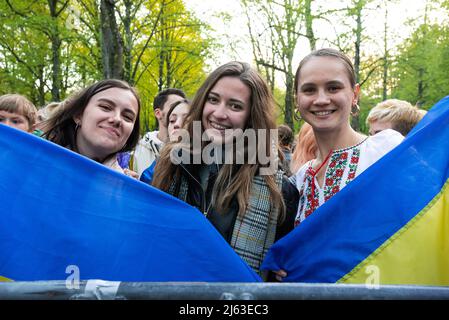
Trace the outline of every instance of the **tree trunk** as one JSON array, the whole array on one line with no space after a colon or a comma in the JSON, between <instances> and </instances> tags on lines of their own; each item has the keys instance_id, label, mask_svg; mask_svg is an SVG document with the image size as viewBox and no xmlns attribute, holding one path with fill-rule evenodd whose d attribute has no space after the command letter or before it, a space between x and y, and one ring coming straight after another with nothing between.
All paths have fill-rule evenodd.
<instances>
[{"instance_id":1,"label":"tree trunk","mask_svg":"<svg viewBox=\"0 0 449 320\"><path fill-rule=\"evenodd\" d=\"M48 0L48 3L52 20L51 42L52 62L52 87L51 91L52 97L52 101L60 101L61 99L60 95L61 85L61 74L60 55L60 51L61 41L59 37L59 29L57 23L57 0Z\"/></svg>"},{"instance_id":2,"label":"tree trunk","mask_svg":"<svg viewBox=\"0 0 449 320\"><path fill-rule=\"evenodd\" d=\"M104 78L124 79L123 54L123 40L118 27L115 16L115 0L101 0L100 13L102 40L102 51L103 73Z\"/></svg>"},{"instance_id":3,"label":"tree trunk","mask_svg":"<svg viewBox=\"0 0 449 320\"><path fill-rule=\"evenodd\" d=\"M171 59L172 59L171 55L171 51L168 51L165 58L166 62L166 84L167 88L170 88L172 85L172 74Z\"/></svg>"},{"instance_id":4,"label":"tree trunk","mask_svg":"<svg viewBox=\"0 0 449 320\"><path fill-rule=\"evenodd\" d=\"M307 37L309 42L310 48L313 52L316 48L316 40L313 29L313 19L314 19L312 15L311 6L312 0L305 0L305 15L306 33L306 37Z\"/></svg>"},{"instance_id":5,"label":"tree trunk","mask_svg":"<svg viewBox=\"0 0 449 320\"><path fill-rule=\"evenodd\" d=\"M125 16L123 20L125 34L124 57L125 61L124 70L124 80L133 85L134 81L131 76L132 72L132 61L131 52L133 44L132 42L131 25L131 19L132 21L131 13L132 1L126 0L124 1L125 11Z\"/></svg>"},{"instance_id":6,"label":"tree trunk","mask_svg":"<svg viewBox=\"0 0 449 320\"><path fill-rule=\"evenodd\" d=\"M420 67L418 70L418 86L417 91L418 89L417 96L417 100L416 104L418 107L422 107L424 98L424 77L425 71L426 71L424 67ZM429 6L427 2L426 3L424 19L424 26L428 25L428 14ZM423 38L424 44L426 39L427 31L427 26L423 30Z\"/></svg>"},{"instance_id":7,"label":"tree trunk","mask_svg":"<svg viewBox=\"0 0 449 320\"><path fill-rule=\"evenodd\" d=\"M295 1L285 1L284 4L285 16L287 27L286 47L283 51L285 52L286 80L285 114L285 122L290 128L294 129L293 117L294 105L293 101L294 97L294 83L293 60L294 53L296 45L297 45L298 37L296 34L296 26L298 26L299 18L298 14L294 7L293 2Z\"/></svg>"},{"instance_id":8,"label":"tree trunk","mask_svg":"<svg viewBox=\"0 0 449 320\"><path fill-rule=\"evenodd\" d=\"M419 68L418 73L418 90L416 106L421 107L423 103L424 91L424 83L423 79L424 75L424 70L423 68Z\"/></svg>"},{"instance_id":9,"label":"tree trunk","mask_svg":"<svg viewBox=\"0 0 449 320\"><path fill-rule=\"evenodd\" d=\"M363 8L362 0L356 2L356 34L355 51L354 66L356 79L356 83L359 83L360 79L360 49L361 45L362 25L362 6ZM354 130L360 131L359 112L353 115L351 121L351 125Z\"/></svg>"},{"instance_id":10,"label":"tree trunk","mask_svg":"<svg viewBox=\"0 0 449 320\"><path fill-rule=\"evenodd\" d=\"M161 50L159 56L159 65L158 72L159 70L158 87L158 91L160 91L163 89L164 79L164 66L165 60L164 58L165 54L164 50Z\"/></svg>"},{"instance_id":11,"label":"tree trunk","mask_svg":"<svg viewBox=\"0 0 449 320\"><path fill-rule=\"evenodd\" d=\"M165 43L166 33L164 29L166 25L166 20L164 15L165 13L165 2L163 2L162 5L161 10L161 14L160 23L161 29L160 34L161 32L160 40L161 46L160 44L159 62L158 69L159 73L158 86L158 90L161 91L163 89L164 85L164 68L166 52Z\"/></svg>"},{"instance_id":12,"label":"tree trunk","mask_svg":"<svg viewBox=\"0 0 449 320\"><path fill-rule=\"evenodd\" d=\"M359 2L357 2L357 6L356 27L356 34L355 51L354 66L356 78L356 79L357 84L360 80L360 50L361 44L362 22L361 16L362 12L362 8L361 5L359 0Z\"/></svg>"},{"instance_id":13,"label":"tree trunk","mask_svg":"<svg viewBox=\"0 0 449 320\"><path fill-rule=\"evenodd\" d=\"M293 74L289 71L286 75L286 85L285 104L284 123L288 125L290 128L294 128L293 119L293 101L294 85Z\"/></svg>"},{"instance_id":14,"label":"tree trunk","mask_svg":"<svg viewBox=\"0 0 449 320\"><path fill-rule=\"evenodd\" d=\"M45 104L45 89L44 70L44 66L39 66L39 70L38 72L39 76L37 80L38 82L38 101L39 105L43 107Z\"/></svg>"}]
</instances>

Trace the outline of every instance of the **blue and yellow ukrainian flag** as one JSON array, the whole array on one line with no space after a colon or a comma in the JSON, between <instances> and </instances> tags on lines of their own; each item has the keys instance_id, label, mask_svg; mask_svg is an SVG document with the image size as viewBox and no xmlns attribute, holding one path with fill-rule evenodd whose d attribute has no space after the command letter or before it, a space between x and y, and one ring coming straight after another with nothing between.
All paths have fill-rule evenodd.
<instances>
[{"instance_id":1,"label":"blue and yellow ukrainian flag","mask_svg":"<svg viewBox=\"0 0 449 320\"><path fill-rule=\"evenodd\" d=\"M4 126L0 125L0 239L0 281L64 280L74 275L74 270L79 270L79 280L98 279L114 281L175 281L252 282L260 281L259 276L237 255L216 230L199 211L179 200L141 182L111 170L91 160L35 136Z\"/></svg>"},{"instance_id":2,"label":"blue and yellow ukrainian flag","mask_svg":"<svg viewBox=\"0 0 449 320\"><path fill-rule=\"evenodd\" d=\"M261 268L273 270L284 269L289 275L284 281L316 283L337 283L355 284L372 283L374 273L380 284L404 284L449 286L449 98L448 96L433 107L401 144L364 172L356 179L327 202L288 235L273 245Z\"/></svg>"}]
</instances>

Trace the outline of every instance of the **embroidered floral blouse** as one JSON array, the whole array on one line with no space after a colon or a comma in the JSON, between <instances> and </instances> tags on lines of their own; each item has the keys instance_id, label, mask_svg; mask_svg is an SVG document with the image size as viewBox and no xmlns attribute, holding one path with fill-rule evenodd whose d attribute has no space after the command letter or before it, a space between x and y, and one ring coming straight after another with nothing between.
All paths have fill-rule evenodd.
<instances>
[{"instance_id":1,"label":"embroidered floral blouse","mask_svg":"<svg viewBox=\"0 0 449 320\"><path fill-rule=\"evenodd\" d=\"M313 175L312 160L303 165L291 180L298 188L300 197L297 215L295 221L295 226L298 225L324 203L353 180L366 169L396 146L403 140L403 136L399 133L388 128L373 136L368 137L359 144L343 149L333 151L329 159L325 172L324 181L322 187L320 187L315 176Z\"/></svg>"}]
</instances>

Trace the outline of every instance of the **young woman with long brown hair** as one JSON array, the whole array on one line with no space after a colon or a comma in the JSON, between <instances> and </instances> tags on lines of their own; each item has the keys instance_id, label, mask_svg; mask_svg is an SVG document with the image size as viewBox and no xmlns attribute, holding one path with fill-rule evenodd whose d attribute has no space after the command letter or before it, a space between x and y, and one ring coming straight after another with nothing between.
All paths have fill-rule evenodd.
<instances>
[{"instance_id":1,"label":"young woman with long brown hair","mask_svg":"<svg viewBox=\"0 0 449 320\"><path fill-rule=\"evenodd\" d=\"M133 176L132 172L120 167L117 160L118 153L132 150L136 145L139 138L139 122L140 100L134 88L124 81L112 79L107 79L95 83L66 99L52 116L42 124L45 138L55 143L89 158L115 170Z\"/></svg>"},{"instance_id":2,"label":"young woman with long brown hair","mask_svg":"<svg viewBox=\"0 0 449 320\"><path fill-rule=\"evenodd\" d=\"M191 104L191 108L184 123L184 127L190 138L178 143L170 143L162 150L160 159L156 166L152 185L177 197L198 208L217 229L224 238L245 261L257 272L267 251L276 239L286 234L293 226L293 218L296 212L298 197L297 191L277 166L271 172L268 167L274 163L262 163L260 153L277 163L278 149L272 139L276 128L273 115L275 103L267 84L255 70L246 63L230 62L218 68L211 73L197 92ZM187 150L190 155L178 164L173 161L173 156ZM206 150L210 150L212 161L205 161L204 156ZM244 138L251 133L255 133L255 140ZM245 161L238 161L238 155L244 155ZM193 160L200 154L200 161ZM268 134L258 134L263 131Z\"/></svg>"}]
</instances>

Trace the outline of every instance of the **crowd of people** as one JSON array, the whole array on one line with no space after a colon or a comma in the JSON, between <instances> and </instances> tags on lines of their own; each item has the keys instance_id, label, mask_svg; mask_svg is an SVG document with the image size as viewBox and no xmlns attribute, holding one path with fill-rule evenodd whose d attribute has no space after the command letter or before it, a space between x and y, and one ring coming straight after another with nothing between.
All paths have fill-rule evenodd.
<instances>
[{"instance_id":1,"label":"crowd of people","mask_svg":"<svg viewBox=\"0 0 449 320\"><path fill-rule=\"evenodd\" d=\"M391 99L380 103L371 109L366 121L369 127L369 136L354 130L350 125L351 113L358 109L360 86L356 82L354 68L348 56L334 49L319 49L311 53L300 62L295 75L295 94L296 110L304 122L295 139L292 129L285 125L276 126L274 114L275 102L267 83L256 70L247 63L234 61L225 64L212 71L190 101L181 89L169 88L158 93L153 104L158 130L141 135L139 129L140 98L136 90L124 81L109 79L97 82L61 102L53 103L39 110L26 98L17 94L8 94L0 97L0 123L37 135L70 150L168 193L197 208L201 211L240 257L266 280L282 280L287 274L287 270L275 270L271 273L263 273L258 269L272 244L298 226L321 206L370 166L395 147L423 116L425 112L405 101Z\"/></svg>"}]
</instances>

